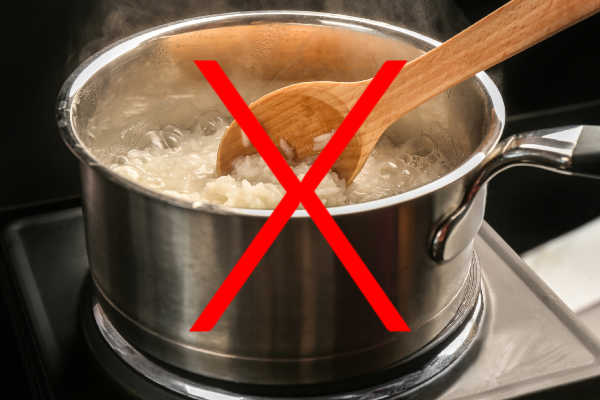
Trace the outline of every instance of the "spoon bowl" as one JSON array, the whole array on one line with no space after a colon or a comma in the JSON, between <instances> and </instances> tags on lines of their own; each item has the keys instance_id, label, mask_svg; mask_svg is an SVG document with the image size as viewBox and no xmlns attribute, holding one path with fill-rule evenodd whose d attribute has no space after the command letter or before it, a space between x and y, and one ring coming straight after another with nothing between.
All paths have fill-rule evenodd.
<instances>
[{"instance_id":1,"label":"spoon bowl","mask_svg":"<svg viewBox=\"0 0 600 400\"><path fill-rule=\"evenodd\" d=\"M250 104L250 108L263 128L269 133L272 140L286 158L298 161L316 156L324 146L318 138L332 133L337 129L352 106L346 100L347 92L360 94L362 90L362 82L341 83L337 82L305 82L288 86L269 93ZM239 156L252 154L256 151L236 121L233 121L222 138L217 156L217 173L221 175L226 174L231 170L233 162ZM360 146L358 142L361 136L357 134L345 150L346 155L341 160L354 157Z\"/></svg>"}]
</instances>

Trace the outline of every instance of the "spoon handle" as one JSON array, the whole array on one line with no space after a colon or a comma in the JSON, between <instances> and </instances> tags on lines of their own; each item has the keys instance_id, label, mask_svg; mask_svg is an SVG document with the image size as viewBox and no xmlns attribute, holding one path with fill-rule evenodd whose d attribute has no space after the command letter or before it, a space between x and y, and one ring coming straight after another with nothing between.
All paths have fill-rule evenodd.
<instances>
[{"instance_id":1,"label":"spoon handle","mask_svg":"<svg viewBox=\"0 0 600 400\"><path fill-rule=\"evenodd\" d=\"M377 129L363 129L365 133L376 132L375 143L385 128L402 116L434 96L474 75L478 72L489 68L532 46L550 36L592 15L600 10L600 0L513 0L439 46L406 65L375 108L366 123ZM560 54L557 54L556 61L561 62Z\"/></svg>"}]
</instances>

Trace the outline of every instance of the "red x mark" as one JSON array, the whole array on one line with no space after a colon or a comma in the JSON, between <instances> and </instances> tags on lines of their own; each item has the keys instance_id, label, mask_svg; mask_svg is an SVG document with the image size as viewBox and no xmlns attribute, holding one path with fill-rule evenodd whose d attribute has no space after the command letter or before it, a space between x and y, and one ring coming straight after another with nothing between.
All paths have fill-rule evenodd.
<instances>
[{"instance_id":1,"label":"red x mark","mask_svg":"<svg viewBox=\"0 0 600 400\"><path fill-rule=\"evenodd\" d=\"M385 62L318 157L301 182L297 178L285 160L216 61L210 60L195 61L195 63L286 191L285 195L203 311L192 327L190 331L208 331L212 329L262 258L298 206L300 201L312 219L382 322L389 331L411 331L407 325L345 236L314 191L405 64L405 61L389 61Z\"/></svg>"}]
</instances>

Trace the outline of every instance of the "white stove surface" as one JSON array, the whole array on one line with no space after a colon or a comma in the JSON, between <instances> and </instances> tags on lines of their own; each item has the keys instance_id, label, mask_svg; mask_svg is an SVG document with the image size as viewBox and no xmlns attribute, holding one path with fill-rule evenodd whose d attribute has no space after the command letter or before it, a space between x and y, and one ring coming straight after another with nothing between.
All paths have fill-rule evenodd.
<instances>
[{"instance_id":1,"label":"white stove surface","mask_svg":"<svg viewBox=\"0 0 600 400\"><path fill-rule=\"evenodd\" d=\"M488 313L480 350L475 356L472 362L440 397L444 399L503 399L583 379L600 374L600 344L584 325L578 321L572 312L542 281L502 240L488 225L484 224L475 244L482 268L485 283Z\"/></svg>"},{"instance_id":2,"label":"white stove surface","mask_svg":"<svg viewBox=\"0 0 600 400\"><path fill-rule=\"evenodd\" d=\"M600 282L600 262L598 256L598 246L600 246L600 218L597 218L572 231L560 236L522 254L524 260L542 279L566 304L572 310L579 315L582 320L596 335L600 335Z\"/></svg>"}]
</instances>

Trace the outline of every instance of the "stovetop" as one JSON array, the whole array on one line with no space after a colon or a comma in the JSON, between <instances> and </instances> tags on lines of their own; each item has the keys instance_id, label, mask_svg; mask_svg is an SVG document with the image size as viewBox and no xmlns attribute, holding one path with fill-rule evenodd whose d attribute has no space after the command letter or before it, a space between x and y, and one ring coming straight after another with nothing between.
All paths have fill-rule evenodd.
<instances>
[{"instance_id":1,"label":"stovetop","mask_svg":"<svg viewBox=\"0 0 600 400\"><path fill-rule=\"evenodd\" d=\"M139 375L120 360L102 341L90 342L83 334L79 308L88 275L88 267L81 209L75 208L24 219L12 224L5 232L2 242L7 258L7 274L9 279L3 290L11 312L14 327L28 375L30 389L36 399L78 399L181 398ZM594 337L488 225L484 224L476 240L475 247L481 263L487 312L479 343L460 364L429 390L420 391L413 397L451 399L502 399L523 396L546 399L570 397L596 399L600 393L600 344Z\"/></svg>"}]
</instances>

